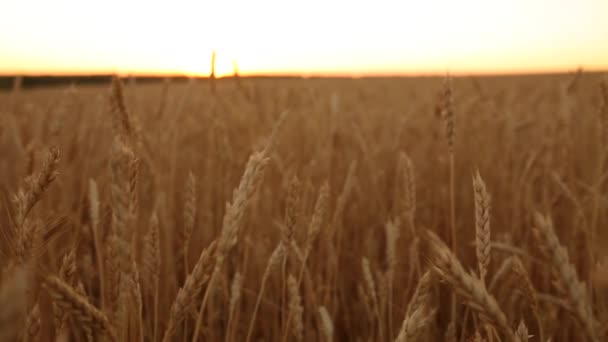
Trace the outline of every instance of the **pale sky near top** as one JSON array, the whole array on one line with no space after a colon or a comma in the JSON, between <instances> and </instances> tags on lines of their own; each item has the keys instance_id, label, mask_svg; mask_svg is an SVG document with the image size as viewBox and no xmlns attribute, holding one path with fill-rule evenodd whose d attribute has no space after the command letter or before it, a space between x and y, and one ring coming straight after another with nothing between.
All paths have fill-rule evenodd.
<instances>
[{"instance_id":1,"label":"pale sky near top","mask_svg":"<svg viewBox=\"0 0 608 342\"><path fill-rule=\"evenodd\" d=\"M211 50L217 50L217 69L219 74L232 73L232 61L237 60L241 74L277 73L362 75L367 74L449 72L457 73L549 71L572 70L580 66L588 70L608 70L608 0L519 0L503 1L485 0L373 1L317 0L297 1L261 0L169 1L3 0L0 6L0 73L73 73L84 72L209 73Z\"/></svg>"}]
</instances>

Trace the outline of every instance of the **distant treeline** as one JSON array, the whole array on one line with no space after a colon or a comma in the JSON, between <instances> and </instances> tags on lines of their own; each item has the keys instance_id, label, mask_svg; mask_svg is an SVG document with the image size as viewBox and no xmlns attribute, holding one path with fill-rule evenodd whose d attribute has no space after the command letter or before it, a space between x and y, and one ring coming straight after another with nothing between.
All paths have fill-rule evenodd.
<instances>
[{"instance_id":1,"label":"distant treeline","mask_svg":"<svg viewBox=\"0 0 608 342\"><path fill-rule=\"evenodd\" d=\"M0 89L11 89L15 86L15 82L21 82L21 87L26 88L45 87L49 86L66 85L74 84L75 85L90 85L109 84L111 80L112 75L86 75L84 76L21 76L19 81L17 76L0 76ZM136 76L135 79L138 83L143 82L157 82L169 78L173 80L186 80L189 78L185 76L162 77L158 76Z\"/></svg>"},{"instance_id":2,"label":"distant treeline","mask_svg":"<svg viewBox=\"0 0 608 342\"><path fill-rule=\"evenodd\" d=\"M110 84L113 75L108 74L106 75L89 75L67 76L58 75L56 76L34 76L30 75L26 76L4 75L0 75L0 90L9 90L14 88L16 82L21 82L20 87L25 89L30 88L69 85L97 85ZM122 79L129 79L134 78L137 83L161 82L167 79L174 81L185 81L193 78L207 80L209 77L169 76L127 76ZM286 75L275 75L271 76L259 75L254 76L249 76L243 77L249 79L296 79L302 77ZM233 77L218 78L218 80L224 79Z\"/></svg>"},{"instance_id":3,"label":"distant treeline","mask_svg":"<svg viewBox=\"0 0 608 342\"><path fill-rule=\"evenodd\" d=\"M46 87L76 85L110 85L113 75L109 74L97 75L56 75L52 76L44 75L29 75L25 76L7 75L0 75L0 91L10 90L14 88L16 82L20 83L20 88L27 89L42 87ZM180 75L174 76L160 76L138 75L121 77L126 81L128 79L134 79L137 84L146 83L161 82L167 79L174 81L185 81L191 79L209 80L209 77L198 76L194 77ZM349 79L353 77L341 76L311 76L307 77L288 75L249 75L247 76L236 76L245 79L271 79L275 80L298 79L322 79L326 78L339 79ZM561 77L567 73L531 73L529 74L482 75L458 76L474 79L516 78L527 77ZM425 78L444 77L440 75L396 75L392 76L364 76L363 78L369 79L412 78ZM569 74L573 75L574 79L579 78L583 71L579 70ZM231 79L235 76L230 76L217 79L220 81L223 79ZM583 74L595 74L599 72L586 72Z\"/></svg>"}]
</instances>

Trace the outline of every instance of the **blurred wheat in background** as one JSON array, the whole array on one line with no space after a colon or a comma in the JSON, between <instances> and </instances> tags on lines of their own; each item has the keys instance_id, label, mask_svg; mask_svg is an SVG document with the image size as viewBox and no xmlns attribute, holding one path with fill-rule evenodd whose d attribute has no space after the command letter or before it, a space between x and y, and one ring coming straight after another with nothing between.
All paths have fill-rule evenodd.
<instances>
[{"instance_id":1,"label":"blurred wheat in background","mask_svg":"<svg viewBox=\"0 0 608 342\"><path fill-rule=\"evenodd\" d=\"M115 77L110 85L23 89L18 80L13 89L0 94L0 179L2 184L0 310L0 341L605 341L608 319L608 208L606 192L608 137L608 80L598 73L580 73L569 75L431 78L307 79L228 78L140 84Z\"/></svg>"}]
</instances>

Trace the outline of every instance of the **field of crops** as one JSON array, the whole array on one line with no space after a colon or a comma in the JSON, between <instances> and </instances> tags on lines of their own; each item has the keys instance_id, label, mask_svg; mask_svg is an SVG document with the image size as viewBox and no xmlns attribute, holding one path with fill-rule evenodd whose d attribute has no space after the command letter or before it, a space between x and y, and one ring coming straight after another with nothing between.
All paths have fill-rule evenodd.
<instances>
[{"instance_id":1,"label":"field of crops","mask_svg":"<svg viewBox=\"0 0 608 342\"><path fill-rule=\"evenodd\" d=\"M605 341L608 321L608 208L608 80L599 74L580 73L565 75L495 77L316 79L231 78L142 84L126 79L103 86L73 86L15 90L0 93L0 264L0 341L454 341Z\"/></svg>"}]
</instances>

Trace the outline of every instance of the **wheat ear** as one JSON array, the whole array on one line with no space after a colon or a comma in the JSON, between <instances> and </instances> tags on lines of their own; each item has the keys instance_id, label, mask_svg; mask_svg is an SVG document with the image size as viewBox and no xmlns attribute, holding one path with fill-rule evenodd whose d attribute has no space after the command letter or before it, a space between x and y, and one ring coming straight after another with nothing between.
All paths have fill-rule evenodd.
<instances>
[{"instance_id":1,"label":"wheat ear","mask_svg":"<svg viewBox=\"0 0 608 342\"><path fill-rule=\"evenodd\" d=\"M485 280L487 274L491 256L490 233L490 197L485 184L478 172L477 171L473 177L473 184L475 208L475 218L476 238L475 242L476 248L476 253L479 270L479 276L485 286L486 281Z\"/></svg>"},{"instance_id":2,"label":"wheat ear","mask_svg":"<svg viewBox=\"0 0 608 342\"><path fill-rule=\"evenodd\" d=\"M466 300L468 305L477 311L488 320L497 326L507 335L510 340L514 340L514 333L510 326L504 313L501 309L496 300L487 290L483 283L477 278L466 272L456 257L440 238L432 232L428 232L428 237L433 253L433 268L438 275L449 283L457 294L461 295Z\"/></svg>"},{"instance_id":3,"label":"wheat ear","mask_svg":"<svg viewBox=\"0 0 608 342\"><path fill-rule=\"evenodd\" d=\"M70 314L82 327L88 333L92 334L93 331L100 331L105 333L111 340L116 341L117 339L113 329L106 315L89 303L86 297L82 296L73 288L57 277L52 275L46 277L43 284L55 304Z\"/></svg>"},{"instance_id":4,"label":"wheat ear","mask_svg":"<svg viewBox=\"0 0 608 342\"><path fill-rule=\"evenodd\" d=\"M385 277L386 279L387 302L388 328L388 332L389 336L393 336L393 313L392 309L393 297L393 286L397 261L397 242L399 235L398 223L389 220L385 225L386 255L387 265L388 265Z\"/></svg>"},{"instance_id":5,"label":"wheat ear","mask_svg":"<svg viewBox=\"0 0 608 342\"><path fill-rule=\"evenodd\" d=\"M192 271L187 277L183 286L179 289L176 297L171 306L169 320L166 327L162 341L169 342L179 323L185 316L187 312L204 285L209 280L209 275L213 267L217 245L214 241L205 249L201 253L199 258Z\"/></svg>"},{"instance_id":6,"label":"wheat ear","mask_svg":"<svg viewBox=\"0 0 608 342\"><path fill-rule=\"evenodd\" d=\"M188 262L189 248L191 238L194 228L196 213L196 203L197 199L196 194L196 179L191 171L188 176L185 188L184 213L184 220L183 235L182 239L183 243L184 265L186 275L189 271L189 266Z\"/></svg>"},{"instance_id":7,"label":"wheat ear","mask_svg":"<svg viewBox=\"0 0 608 342\"><path fill-rule=\"evenodd\" d=\"M17 240L20 246L26 242L20 242L19 238L21 234L25 220L28 214L39 200L44 192L55 179L58 174L57 170L59 159L59 151L56 147L51 147L40 171L35 176L26 178L26 188L19 190L14 200L16 203L16 216L14 219L14 229L17 236Z\"/></svg>"},{"instance_id":8,"label":"wheat ear","mask_svg":"<svg viewBox=\"0 0 608 342\"><path fill-rule=\"evenodd\" d=\"M544 331L540 314L538 299L538 296L536 291L527 271L524 266L522 262L519 258L515 256L512 263L512 269L517 278L517 285L524 295L526 299L530 304L538 326L539 332L539 340L544 342Z\"/></svg>"},{"instance_id":9,"label":"wheat ear","mask_svg":"<svg viewBox=\"0 0 608 342\"><path fill-rule=\"evenodd\" d=\"M228 321L226 327L227 330L226 335L225 342L233 341L232 332L232 327L233 321L237 319L237 308L241 299L243 283L243 276L238 272L234 275L232 283L230 293L229 312L229 316Z\"/></svg>"},{"instance_id":10,"label":"wheat ear","mask_svg":"<svg viewBox=\"0 0 608 342\"><path fill-rule=\"evenodd\" d=\"M590 340L595 341L600 341L597 333L595 320L584 283L579 280L575 267L570 262L567 251L560 243L558 238L555 233L551 219L536 212L535 216L536 228L535 232L537 237L542 244L544 251L556 269L559 281L564 288L572 306L573 306L573 311L583 326L586 333Z\"/></svg>"},{"instance_id":11,"label":"wheat ear","mask_svg":"<svg viewBox=\"0 0 608 342\"><path fill-rule=\"evenodd\" d=\"M209 284L206 289L199 310L192 341L197 342L198 337L202 320L203 312L207 302L209 294L213 287L216 274L222 269L224 260L229 254L237 243L246 209L255 192L259 187L262 181L264 172L269 159L266 157L267 149L260 152L256 152L250 157L239 185L234 194L233 201L227 205L226 211L223 220L222 230L218 241L215 265L210 277Z\"/></svg>"},{"instance_id":12,"label":"wheat ear","mask_svg":"<svg viewBox=\"0 0 608 342\"><path fill-rule=\"evenodd\" d=\"M292 322L291 326L287 326L286 329L291 330L296 341L302 341L304 329L302 316L303 314L302 302L297 281L292 275L289 275L287 283L288 284L289 300L288 311Z\"/></svg>"},{"instance_id":13,"label":"wheat ear","mask_svg":"<svg viewBox=\"0 0 608 342\"><path fill-rule=\"evenodd\" d=\"M431 289L433 282L432 272L426 271L419 280L413 296L408 304L404 320L397 338L394 340L397 342L404 342L418 339L422 333L424 328L431 322L434 317L435 310L429 310L430 302Z\"/></svg>"}]
</instances>

